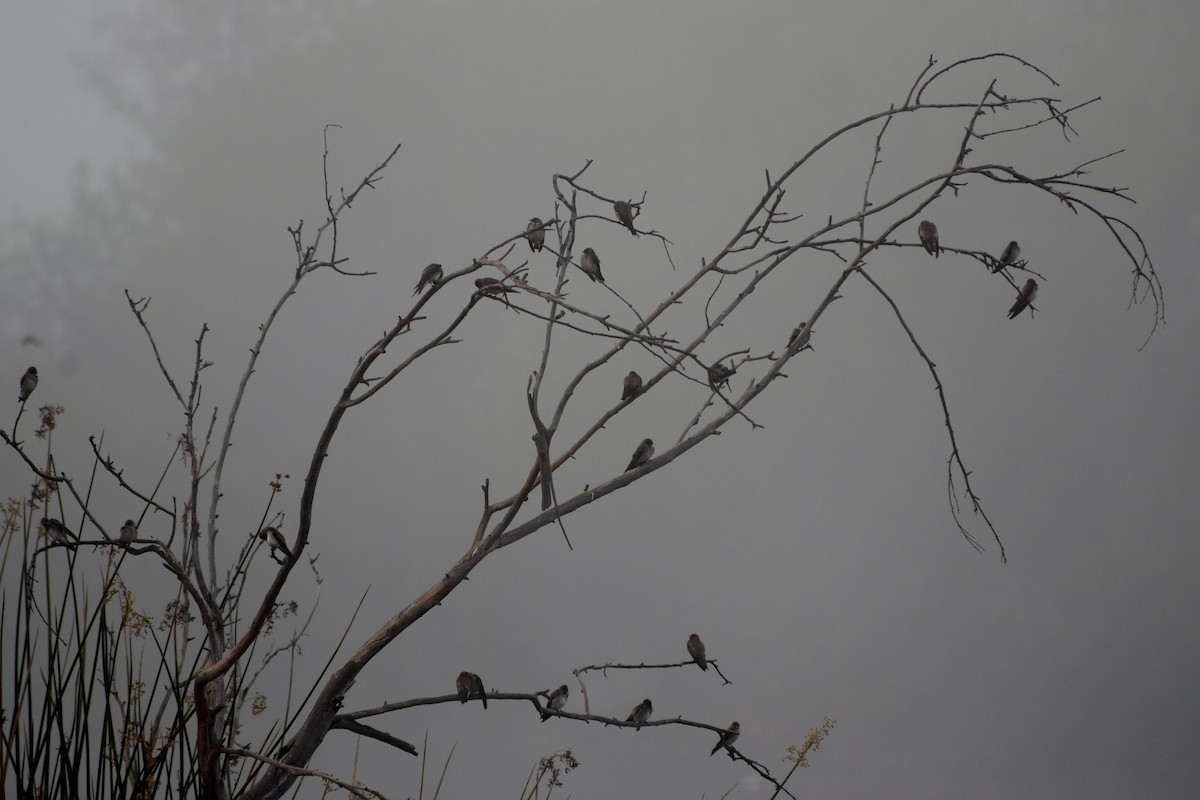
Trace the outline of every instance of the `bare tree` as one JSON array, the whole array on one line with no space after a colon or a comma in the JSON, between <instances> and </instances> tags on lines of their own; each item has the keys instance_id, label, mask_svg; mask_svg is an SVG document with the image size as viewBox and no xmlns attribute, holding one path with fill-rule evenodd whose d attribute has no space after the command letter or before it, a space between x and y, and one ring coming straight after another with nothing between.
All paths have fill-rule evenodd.
<instances>
[{"instance_id":1,"label":"bare tree","mask_svg":"<svg viewBox=\"0 0 1200 800\"><path fill-rule=\"evenodd\" d=\"M415 746L364 721L420 705L456 702L458 695L416 698L372 708L356 708L352 689L359 673L392 642L454 591L489 555L548 528L568 539L571 514L673 463L679 456L739 422L759 428L751 407L810 347L819 324L849 281L863 280L885 300L936 383L948 434L947 487L952 518L968 543L981 551L989 538L1004 561L1003 545L972 484L937 368L910 325L907 312L868 267L907 247L978 267L980 281L1006 281L1032 314L1036 309L1036 280L1045 277L1014 249L999 257L982 248L942 246L926 211L939 198L961 198L982 183L1051 196L1069 211L1098 220L1127 259L1132 277L1131 302L1152 301L1152 332L1163 318L1162 289L1139 233L1101 204L1130 199L1124 190L1088 182L1089 171L1111 153L1047 175L987 159L990 141L1037 128L1071 139L1071 113L1093 101L1072 105L1035 91L1006 92L988 78L970 98L941 97L945 76L1005 61L1020 65L1032 83L1058 86L1044 71L1007 53L994 53L940 67L931 59L900 103L837 129L776 175L766 172L763 193L719 250L695 266L675 265L669 238L639 221L647 196L631 200L625 187L604 190L587 181L589 164L551 179L555 215L509 232L468 263L425 270L410 305L383 334L363 348L328 413L305 471L292 538L273 526L270 503L263 514L261 539L244 547L235 564L218 563L219 512L233 432L265 342L286 303L313 272L332 271L349 278L370 279L347 256L339 225L366 190L375 188L400 150L399 144L347 194L332 192L325 147L325 220L313 231L300 223L290 230L296 262L293 274L260 328L231 405L224 415L203 410L204 329L198 334L189 381L181 385L160 356L146 317L148 301L127 297L184 417L177 449L188 469L182 511L157 499L160 492L126 484L119 468L92 443L97 465L117 478L121 489L172 521L171 539L123 541L90 512L90 493L57 467L51 457L39 465L14 432L0 434L41 481L31 509L62 493L96 534L54 547L100 544L163 563L180 581L176 637L195 613L202 631L198 662L171 675L167 697L183 706L180 687L191 686L197 785L201 797L280 798L304 775L333 781L360 797L382 794L308 767L330 730L351 730L415 756ZM530 359L525 401L531 442L527 466L498 494L486 480L474 533L458 561L376 628L311 689L299 716L280 720L269 744L257 750L234 743L253 677L248 660L264 630L285 611L280 594L310 548L316 499L328 452L346 415L395 385L418 360L455 343L465 319L491 306L540 326L543 347ZM625 410L670 378L694 386L694 408L679 430L649 438L598 483L565 493L553 478ZM859 202L826 220L811 220L787 210L788 181L836 143L860 129L875 132ZM879 197L874 185L891 127L918 113L964 129L957 146L924 177L902 191ZM678 272L677 285L654 303L602 274L602 254L579 246L589 230L607 224L628 230ZM583 714L552 707L549 688L516 693L481 693L484 700L531 703L538 715L624 726L698 726L786 794L785 780L736 750L726 722L611 717L590 712L583 674L598 669L687 669L693 660L678 663L588 666L575 670L585 701ZM748 297L771 282L784 264L802 269L801 259L840 265L825 293L783 329L767 328L745 309ZM658 361L654 374L629 376L620 400L585 423L568 425L566 414L589 376L634 348ZM279 565L261 596L243 594L246 566L265 544ZM437 293L474 285L459 309L445 318L426 316L426 306ZM553 281L543 286L529 277L526 254L543 247L557 259ZM585 338L595 345L595 355L583 365L554 359L565 341ZM586 277L601 289L602 302L580 303L569 289ZM793 755L798 765L830 730L827 719ZM719 328L740 342L730 353L714 349L709 340ZM384 358L401 344L408 345L399 359ZM550 391L551 374L564 388ZM468 685L465 700L481 694ZM536 780L553 770L547 761Z\"/></svg>"}]
</instances>

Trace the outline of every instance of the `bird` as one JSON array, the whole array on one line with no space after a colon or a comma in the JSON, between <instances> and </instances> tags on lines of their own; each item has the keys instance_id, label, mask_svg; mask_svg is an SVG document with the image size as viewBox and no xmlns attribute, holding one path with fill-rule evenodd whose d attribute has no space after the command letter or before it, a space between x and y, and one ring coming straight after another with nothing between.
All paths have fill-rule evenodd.
<instances>
[{"instance_id":1,"label":"bird","mask_svg":"<svg viewBox=\"0 0 1200 800\"><path fill-rule=\"evenodd\" d=\"M539 217L532 217L525 230L526 237L532 252L538 252L542 250L544 246L545 234L544 223Z\"/></svg>"},{"instance_id":2,"label":"bird","mask_svg":"<svg viewBox=\"0 0 1200 800\"><path fill-rule=\"evenodd\" d=\"M686 647L689 654L695 662L703 671L707 671L706 653L705 646L697 634L693 633L688 638Z\"/></svg>"},{"instance_id":3,"label":"bird","mask_svg":"<svg viewBox=\"0 0 1200 800\"><path fill-rule=\"evenodd\" d=\"M565 683L549 693L547 701L547 708L554 711L560 711L566 704L569 694L569 688ZM542 718L543 722L552 715L543 711Z\"/></svg>"},{"instance_id":4,"label":"bird","mask_svg":"<svg viewBox=\"0 0 1200 800\"><path fill-rule=\"evenodd\" d=\"M268 526L259 531L258 535L260 539L267 541L273 554L276 549L281 550L286 559L290 561L294 559L294 556L287 545L285 540L281 532L276 527Z\"/></svg>"},{"instance_id":5,"label":"bird","mask_svg":"<svg viewBox=\"0 0 1200 800\"><path fill-rule=\"evenodd\" d=\"M506 293L513 292L513 289L503 284L501 280L491 277L481 277L476 279L474 283L477 289L481 294L494 295L498 293Z\"/></svg>"},{"instance_id":6,"label":"bird","mask_svg":"<svg viewBox=\"0 0 1200 800\"><path fill-rule=\"evenodd\" d=\"M648 721L653 710L651 699L645 699L635 707L627 718L626 722L630 722L637 723L640 730L640 725Z\"/></svg>"},{"instance_id":7,"label":"bird","mask_svg":"<svg viewBox=\"0 0 1200 800\"><path fill-rule=\"evenodd\" d=\"M635 237L639 235L634 226L634 209L630 202L624 201L618 201L614 203L614 210L620 222L628 228Z\"/></svg>"},{"instance_id":8,"label":"bird","mask_svg":"<svg viewBox=\"0 0 1200 800\"><path fill-rule=\"evenodd\" d=\"M807 326L807 322L802 321L792 332L789 338L789 345L793 344L803 333Z\"/></svg>"},{"instance_id":9,"label":"bird","mask_svg":"<svg viewBox=\"0 0 1200 800\"><path fill-rule=\"evenodd\" d=\"M480 697L485 711L487 708L487 699L481 678L477 675L468 671L462 671L456 679L456 690L461 703L465 704L473 697Z\"/></svg>"},{"instance_id":10,"label":"bird","mask_svg":"<svg viewBox=\"0 0 1200 800\"><path fill-rule=\"evenodd\" d=\"M1018 243L1014 240L1009 242L1002 252L992 272L998 272L1005 267L1014 264L1020 258L1021 249Z\"/></svg>"},{"instance_id":11,"label":"bird","mask_svg":"<svg viewBox=\"0 0 1200 800\"><path fill-rule=\"evenodd\" d=\"M636 397L641 390L643 384L643 380L640 375L634 371L630 371L623 381L623 392L620 400L624 401Z\"/></svg>"},{"instance_id":12,"label":"bird","mask_svg":"<svg viewBox=\"0 0 1200 800\"><path fill-rule=\"evenodd\" d=\"M581 259L581 270L590 278L594 281L605 282L600 270L600 261L593 248L584 248Z\"/></svg>"},{"instance_id":13,"label":"bird","mask_svg":"<svg viewBox=\"0 0 1200 800\"><path fill-rule=\"evenodd\" d=\"M710 753L710 757L723 747L728 748L736 741L740 734L740 727L739 722L735 721L730 724L729 728L720 735L720 740Z\"/></svg>"},{"instance_id":14,"label":"bird","mask_svg":"<svg viewBox=\"0 0 1200 800\"><path fill-rule=\"evenodd\" d=\"M1029 278L1021 289L1015 302L1009 311L1008 318L1013 319L1023 311L1027 307L1029 307L1037 295L1038 289L1038 285L1034 279Z\"/></svg>"},{"instance_id":15,"label":"bird","mask_svg":"<svg viewBox=\"0 0 1200 800\"><path fill-rule=\"evenodd\" d=\"M414 296L421 292L426 286L435 287L439 284L443 276L443 269L441 265L437 263L431 263L422 270L419 281L414 290L413 295Z\"/></svg>"},{"instance_id":16,"label":"bird","mask_svg":"<svg viewBox=\"0 0 1200 800\"><path fill-rule=\"evenodd\" d=\"M729 380L736 371L736 369L727 366L719 361L707 369L710 387L715 391L723 386L728 387Z\"/></svg>"},{"instance_id":17,"label":"bird","mask_svg":"<svg viewBox=\"0 0 1200 800\"><path fill-rule=\"evenodd\" d=\"M27 400L38 384L39 377L36 367L30 366L23 375L20 381L20 392L19 401L23 403Z\"/></svg>"},{"instance_id":18,"label":"bird","mask_svg":"<svg viewBox=\"0 0 1200 800\"><path fill-rule=\"evenodd\" d=\"M119 542L130 542L136 539L138 535L136 523L131 519L127 519L122 525L120 529L119 538Z\"/></svg>"},{"instance_id":19,"label":"bird","mask_svg":"<svg viewBox=\"0 0 1200 800\"><path fill-rule=\"evenodd\" d=\"M940 255L940 250L937 226L932 222L928 220L924 220L919 223L918 230L918 235L921 242L927 252L936 257Z\"/></svg>"},{"instance_id":20,"label":"bird","mask_svg":"<svg viewBox=\"0 0 1200 800\"><path fill-rule=\"evenodd\" d=\"M635 450L629 463L625 471L627 472L643 465L648 462L653 455L654 451L654 444L650 438L645 438L638 446Z\"/></svg>"},{"instance_id":21,"label":"bird","mask_svg":"<svg viewBox=\"0 0 1200 800\"><path fill-rule=\"evenodd\" d=\"M54 543L65 544L72 544L74 539L78 538L59 520L55 518L42 518L41 524L50 540Z\"/></svg>"}]
</instances>

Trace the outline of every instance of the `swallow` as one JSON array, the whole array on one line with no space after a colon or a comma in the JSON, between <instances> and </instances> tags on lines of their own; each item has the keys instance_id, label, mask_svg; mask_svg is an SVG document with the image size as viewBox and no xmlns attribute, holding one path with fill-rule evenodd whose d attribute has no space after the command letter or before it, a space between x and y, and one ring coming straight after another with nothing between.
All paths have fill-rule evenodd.
<instances>
[{"instance_id":1,"label":"swallow","mask_svg":"<svg viewBox=\"0 0 1200 800\"><path fill-rule=\"evenodd\" d=\"M41 525L45 530L48 537L53 543L66 544L73 544L73 540L78 539L62 522L55 518L42 518Z\"/></svg>"},{"instance_id":2,"label":"swallow","mask_svg":"<svg viewBox=\"0 0 1200 800\"><path fill-rule=\"evenodd\" d=\"M650 699L645 699L635 707L627 718L626 722L630 722L637 723L640 731L640 725L648 721L653 710L652 704Z\"/></svg>"},{"instance_id":3,"label":"swallow","mask_svg":"<svg viewBox=\"0 0 1200 800\"><path fill-rule=\"evenodd\" d=\"M591 247L583 249L580 268L588 277L594 281L605 282L600 270L600 261L597 255Z\"/></svg>"},{"instance_id":4,"label":"swallow","mask_svg":"<svg viewBox=\"0 0 1200 800\"><path fill-rule=\"evenodd\" d=\"M288 561L294 560L294 556L287 545L285 540L281 532L275 527L269 526L260 530L258 534L259 538L268 542L272 555L276 549L280 550Z\"/></svg>"},{"instance_id":5,"label":"swallow","mask_svg":"<svg viewBox=\"0 0 1200 800\"><path fill-rule=\"evenodd\" d=\"M531 218L525 230L525 235L532 252L538 252L542 250L544 246L545 234L544 223L539 217Z\"/></svg>"},{"instance_id":6,"label":"swallow","mask_svg":"<svg viewBox=\"0 0 1200 800\"><path fill-rule=\"evenodd\" d=\"M650 438L645 438L638 446L635 450L629 463L625 471L627 472L643 465L648 462L653 455L654 451L654 444Z\"/></svg>"},{"instance_id":7,"label":"swallow","mask_svg":"<svg viewBox=\"0 0 1200 800\"><path fill-rule=\"evenodd\" d=\"M689 654L695 662L703 671L707 671L706 654L705 646L697 634L693 633L688 638L686 647Z\"/></svg>"},{"instance_id":8,"label":"swallow","mask_svg":"<svg viewBox=\"0 0 1200 800\"><path fill-rule=\"evenodd\" d=\"M636 397L641 390L643 383L641 376L634 371L630 371L623 381L623 392L620 400L624 401Z\"/></svg>"},{"instance_id":9,"label":"swallow","mask_svg":"<svg viewBox=\"0 0 1200 800\"><path fill-rule=\"evenodd\" d=\"M138 535L136 523L131 519L127 519L120 528L119 541L127 543L136 539Z\"/></svg>"},{"instance_id":10,"label":"swallow","mask_svg":"<svg viewBox=\"0 0 1200 800\"><path fill-rule=\"evenodd\" d=\"M1021 249L1018 243L1014 240L1009 242L1002 252L992 272L998 272L1005 267L1016 263L1020 256Z\"/></svg>"},{"instance_id":11,"label":"swallow","mask_svg":"<svg viewBox=\"0 0 1200 800\"><path fill-rule=\"evenodd\" d=\"M710 757L723 747L728 748L737 740L740 734L740 726L738 722L734 720L727 730L722 733L719 741L710 753Z\"/></svg>"},{"instance_id":12,"label":"swallow","mask_svg":"<svg viewBox=\"0 0 1200 800\"><path fill-rule=\"evenodd\" d=\"M937 226L932 222L928 220L924 220L919 223L918 230L918 235L921 243L929 254L939 257L940 251Z\"/></svg>"},{"instance_id":13,"label":"swallow","mask_svg":"<svg viewBox=\"0 0 1200 800\"><path fill-rule=\"evenodd\" d=\"M480 677L468 671L462 671L456 679L456 690L461 703L466 704L473 696L481 699L485 711L487 707L486 694Z\"/></svg>"},{"instance_id":14,"label":"swallow","mask_svg":"<svg viewBox=\"0 0 1200 800\"><path fill-rule=\"evenodd\" d=\"M634 209L630 202L624 201L618 201L614 203L614 210L619 221L629 229L635 236L639 235L634 226Z\"/></svg>"},{"instance_id":15,"label":"swallow","mask_svg":"<svg viewBox=\"0 0 1200 800\"><path fill-rule=\"evenodd\" d=\"M428 285L432 288L437 287L441 281L443 276L443 269L441 265L437 263L431 263L422 270L419 281L414 290L413 297L419 293Z\"/></svg>"},{"instance_id":16,"label":"swallow","mask_svg":"<svg viewBox=\"0 0 1200 800\"><path fill-rule=\"evenodd\" d=\"M501 280L490 277L481 277L476 279L474 283L479 293L487 295L494 295L500 293L509 293L515 290L503 284Z\"/></svg>"},{"instance_id":17,"label":"swallow","mask_svg":"<svg viewBox=\"0 0 1200 800\"><path fill-rule=\"evenodd\" d=\"M710 387L715 391L723 386L728 388L729 380L736 371L735 368L728 367L720 362L718 362L707 369Z\"/></svg>"},{"instance_id":18,"label":"swallow","mask_svg":"<svg viewBox=\"0 0 1200 800\"><path fill-rule=\"evenodd\" d=\"M30 366L23 375L20 381L20 392L19 401L24 403L35 389L38 384L39 377L36 367Z\"/></svg>"},{"instance_id":19,"label":"swallow","mask_svg":"<svg viewBox=\"0 0 1200 800\"><path fill-rule=\"evenodd\" d=\"M566 704L569 694L569 687L565 683L549 693L547 703L547 708L554 711L560 711ZM543 711L542 718L543 722L552 715Z\"/></svg>"},{"instance_id":20,"label":"swallow","mask_svg":"<svg viewBox=\"0 0 1200 800\"><path fill-rule=\"evenodd\" d=\"M1038 285L1034 279L1030 278L1026 282L1020 291L1014 304L1011 308L1008 314L1009 319L1013 319L1023 311L1027 307L1029 307L1037 295L1038 289Z\"/></svg>"}]
</instances>

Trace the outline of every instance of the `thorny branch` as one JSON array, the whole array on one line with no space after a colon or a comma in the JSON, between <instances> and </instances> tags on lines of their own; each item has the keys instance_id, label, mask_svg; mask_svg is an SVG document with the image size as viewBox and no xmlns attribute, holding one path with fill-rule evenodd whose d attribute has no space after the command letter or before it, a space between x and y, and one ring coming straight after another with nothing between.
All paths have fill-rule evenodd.
<instances>
[{"instance_id":1,"label":"thorny branch","mask_svg":"<svg viewBox=\"0 0 1200 800\"><path fill-rule=\"evenodd\" d=\"M993 53L937 68L931 57L899 105L847 124L820 141L774 178L767 171L765 191L722 247L692 268L664 298L643 308L617 276L594 308L566 296L570 276L583 281L575 245L593 224L612 224L658 240L672 269L677 268L666 236L636 225L647 202L583 184L590 161L572 175L554 175L555 215L543 227L557 237L553 288L534 286L524 263L509 263L525 231L514 232L475 259L438 279L363 352L345 381L316 442L303 482L293 547L240 634L243 609L230 597L235 580L244 588L244 565L254 552L245 546L233 575L219 576L215 556L222 479L237 417L272 325L306 276L325 266L342 275L368 275L347 270L338 224L363 189L375 187L400 148L399 144L348 193L331 189L327 125L322 160L326 220L308 237L301 222L289 229L297 261L290 280L262 323L228 411L213 464L207 453L219 418L215 407L201 445L196 416L201 411L204 327L195 341L193 371L186 399L166 367L144 316L150 300L125 297L148 337L157 364L185 415L186 429L178 444L188 468L189 491L179 523L184 536L178 559L167 542L148 545L177 576L206 626L205 660L193 678L200 794L207 800L222 796L232 757L253 758L261 765L243 795L250 798L282 798L297 777L318 776L361 796L381 795L306 767L329 731L341 727L409 751L410 744L356 720L409 707L456 701L456 696L421 698L345 714L339 712L360 671L392 641L452 593L486 556L554 523L564 527L562 518L662 468L739 418L758 428L745 410L801 352L809 350L813 327L836 300L847 282L860 276L888 302L910 342L933 375L949 436L948 482L953 520L970 545L980 546L959 515L956 480L1004 552L997 531L979 503L959 447L940 375L910 323L890 294L865 269L868 258L888 249L920 246L893 237L939 198L964 196L974 181L1030 187L1052 196L1074 213L1089 212L1105 226L1134 267L1131 305L1150 297L1155 305L1152 335L1163 318L1162 288L1140 235L1128 222L1099 208L1093 197L1129 199L1124 188L1101 186L1084 180L1092 166L1116 154L1092 158L1065 172L1036 178L1006 164L967 162L974 150L997 136L1055 123L1070 140L1072 113L1094 101L1067 107L1051 96L1005 96L993 81L972 101L926 102L934 84L950 71L991 60L1012 60L1057 86L1045 72L1008 53ZM379 627L305 699L300 715L277 734L295 730L278 760L228 745L239 720L224 695L236 682L237 670L277 608L280 593L312 534L315 497L327 453L345 414L383 391L420 358L450 343L469 315L489 305L480 300L502 301L505 309L544 323L542 347L525 388L534 453L511 473L516 490L493 499L491 478L483 479L483 505L473 539L464 554L433 584ZM638 398L676 376L706 389L699 408L677 439L639 467L623 472L610 464L597 484L562 493L554 475ZM782 208L789 181L835 141L873 124L879 124L860 204L851 213L820 223ZM790 320L780 331L757 334L720 358L708 349L713 333L746 315L748 299L785 264L795 265L799 254L840 268L805 319ZM886 134L908 114L970 114L950 168L880 200L872 198ZM635 395L568 427L567 411L589 383L632 345L658 362ZM417 342L393 367L375 368L401 336L418 337L431 298L484 268L498 272L502 282L480 284L430 337ZM574 670L584 694L585 714L547 710L538 699L546 693L489 693L488 699L530 701L539 713L620 727L693 726L720 733L725 729L680 718L637 723L591 714L582 675L590 670L679 668L682 664L594 665ZM89 520L112 543L66 475L37 468L17 443L1 430L0 435L42 479L66 486ZM942 252L971 258L1015 285L1010 271L1033 272L1025 261L1002 265L982 249L944 248ZM163 481L148 495L134 490L92 442L97 462L148 507L177 516L153 500ZM582 364L558 355L582 336L604 348ZM1020 111L1035 117L985 131L985 121ZM565 377L556 397L547 397L547 376L557 369ZM201 526L200 486L211 477L206 525ZM743 760L785 793L768 771L730 747L730 756ZM522 515L529 497L540 485L542 506ZM740 394L729 391L729 378L736 372Z\"/></svg>"},{"instance_id":2,"label":"thorny branch","mask_svg":"<svg viewBox=\"0 0 1200 800\"><path fill-rule=\"evenodd\" d=\"M545 322L542 352L526 390L536 447L525 478L511 495L498 500L490 499L485 481L485 501L477 533L467 553L428 590L382 627L331 680L296 738L301 745L289 750L288 759L305 760L334 719L342 687L348 687L359 668L429 609L443 600L484 557L666 465L720 430L781 375L786 362L808 348L813 326L840 294L846 281L858 274L888 296L863 270L867 257L884 247L914 245L892 241L891 236L949 189L960 196L970 177L1008 180L1049 191L1072 208L1088 208L1108 225L1135 265L1135 285L1146 280L1156 304L1156 320L1161 311L1158 285L1144 249L1136 256L1115 220L1070 194L1077 190L1120 192L1077 182L1078 172L1033 179L1007 166L965 164L972 143L989 132L976 130L985 112L1041 107L1050 119L1071 131L1066 110L1060 110L1055 99L1043 97L1007 97L997 92L993 81L974 102L924 102L925 92L947 69L931 73L933 60L913 84L903 105L853 122L828 136L772 181L768 172L768 189L724 247L646 314L625 301L636 322L625 326L602 314L570 308L563 294L567 274L576 263L573 255L580 225L594 219L613 221L607 213L581 213L581 201L611 203L607 194L581 184L590 161L573 175L555 175L557 266L554 289L544 292L521 280L513 284L524 296L547 303L546 314L525 310ZM779 357L757 353L752 346L737 367L746 370L751 362L763 364L736 398L716 392L725 403L705 424L699 416L676 443L635 471L616 473L570 497L559 497L550 482L554 472L571 458L630 403L616 404L553 452L566 409L587 378L634 342L662 358L662 367L643 382L642 395L672 374L686 375L691 363L713 364L698 353L708 339L778 267L803 250L835 255L845 266ZM802 217L780 212L786 182L829 144L852 131L875 122L881 123L861 206L855 213L820 224L797 242L779 234L783 225L795 225ZM963 110L971 114L951 168L879 202L871 201L871 186L887 129L902 114ZM581 328L560 322L562 313L581 313L602 326L601 335L617 333L606 351L577 369L567 382L545 423L539 408L559 325L567 332L582 333ZM724 297L689 337L652 336L649 329L711 275L744 278L731 297ZM337 412L376 393L402 369L448 337L453 326L420 348L368 391L351 399L352 388L388 342L410 326L411 316L362 358ZM947 420L950 414L936 369L895 303L892 307L918 352L934 374ZM268 775L251 795L275 798L287 782L278 775ZM529 493L543 482L543 509L517 522ZM951 428L951 467L965 482L970 474L963 463ZM884 214L898 211L877 234L867 235L867 225ZM851 224L859 231L855 238L830 238ZM976 543L955 512L955 520L967 541ZM968 483L968 494L976 511L984 513ZM973 256L986 266L990 257L980 251ZM722 297L719 281L708 302ZM473 306L466 306L455 321L456 326ZM510 276L501 256L496 268ZM991 54L985 58L1013 58L1005 54ZM854 249L843 256L839 249L848 246ZM506 307L521 309L503 297ZM741 257L743 263L723 263ZM769 252L756 252L765 243Z\"/></svg>"}]
</instances>

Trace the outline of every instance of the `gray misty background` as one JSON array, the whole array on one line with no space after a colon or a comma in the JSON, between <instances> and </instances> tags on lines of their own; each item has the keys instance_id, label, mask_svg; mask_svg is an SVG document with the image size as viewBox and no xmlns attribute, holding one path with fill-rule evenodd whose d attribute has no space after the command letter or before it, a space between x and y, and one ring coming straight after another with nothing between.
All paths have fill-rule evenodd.
<instances>
[{"instance_id":1,"label":"gray misty background","mask_svg":"<svg viewBox=\"0 0 1200 800\"><path fill-rule=\"evenodd\" d=\"M1060 169L1126 147L1093 175L1097 183L1129 187L1138 205L1108 203L1143 233L1166 288L1167 323L1140 354L1153 311L1129 303L1128 270L1102 227L1025 193L981 192L931 208L945 243L998 249L1015 237L1045 282L1036 318L1004 319L1013 292L966 261L909 251L873 261L941 370L968 466L1010 554L974 553L952 526L944 480L948 446L931 379L880 298L856 280L815 331L814 347L751 413L767 430L737 424L666 469L569 519L573 554L551 528L488 560L456 594L375 660L346 700L348 709L450 691L459 669L478 671L489 688L525 691L554 687L585 663L682 660L688 633L699 632L733 685L695 670L591 676L593 710L618 715L651 696L657 715L742 723L741 749L781 773L783 750L829 714L839 725L790 788L803 798L1194 798L1200 794L1197 454L1197 158L1200 10L1194 2L672 2L182 3L61 2L13 5L0 34L1 211L0 372L15 401L17 377L32 362L43 372L35 400L67 406L55 442L69 472L86 474L87 435L99 434L131 478L152 483L182 422L121 293L154 297L148 314L172 370L186 378L198 329L209 323L206 402L227 410L251 340L294 265L286 225L320 222L322 126L331 122L331 183L349 188L401 141L393 167L346 219L342 250L374 279L311 279L286 311L268 345L237 428L222 518L229 553L256 527L274 473L302 474L320 423L359 351L392 322L426 262L458 268L535 215L553 215L550 177L595 160L586 179L602 193L648 199L640 224L668 235L684 271L721 247L773 175L840 125L899 102L931 53L942 62L1003 49L1033 61L1062 84L1055 90L1003 66L970 72L957 84L972 98L996 75L1003 88L1047 91L1069 102L1104 97L1072 118L1082 137L1067 146L1047 132L1013 138L1010 161ZM427 586L470 543L484 479L510 492L532 455L523 391L543 330L497 308L473 316L461 344L445 349L344 422L322 485L312 543L323 583L300 571L284 597L321 605L294 679L307 687L369 585L351 647ZM375 721L441 761L456 742L446 797L514 796L537 758L570 747L583 764L562 790L574 798L637 797L767 797L767 785L729 759L707 757L713 738L690 729L618 730L537 718L525 703L424 708ZM695 390L676 382L612 428L561 479L576 488L619 470L642 435L671 440L696 407ZM789 207L820 219L860 196L871 141L861 136L791 187ZM907 125L882 173L894 189L949 165L965 115ZM645 281L647 304L675 280L657 245L603 225L592 239L612 283L628 289ZM417 794L418 762L367 740L358 753L358 778L398 797ZM785 333L812 310L835 268L816 262L794 292L761 298L754 311ZM355 739L334 731L312 766L350 775ZM586 410L614 401L633 356L587 386ZM23 494L29 478L9 451L0 458L5 497ZM287 671L277 669L266 688L273 716L285 703ZM107 490L97 509L117 521L138 511ZM167 578L156 566L130 579L151 599ZM293 531L299 479L281 497ZM440 296L428 313L448 313L459 300ZM554 262L544 255L531 268L545 278Z\"/></svg>"}]
</instances>

